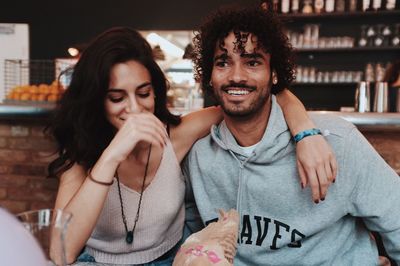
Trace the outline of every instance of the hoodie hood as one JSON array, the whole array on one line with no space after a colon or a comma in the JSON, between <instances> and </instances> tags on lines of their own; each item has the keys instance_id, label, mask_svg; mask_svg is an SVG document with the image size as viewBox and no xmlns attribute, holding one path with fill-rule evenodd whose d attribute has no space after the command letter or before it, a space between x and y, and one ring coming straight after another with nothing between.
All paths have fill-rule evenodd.
<instances>
[{"instance_id":1,"label":"hoodie hood","mask_svg":"<svg viewBox=\"0 0 400 266\"><path fill-rule=\"evenodd\" d=\"M271 163L285 156L294 149L295 145L289 145L293 140L280 107L277 103L275 95L271 95L272 102L271 106L271 110L266 129L262 138L250 157L245 161L247 161L259 164L266 164ZM228 150L232 153L241 157L248 157L243 152L241 148L227 126L224 119L219 125L212 126L211 133L212 140L224 150Z\"/></svg>"}]
</instances>

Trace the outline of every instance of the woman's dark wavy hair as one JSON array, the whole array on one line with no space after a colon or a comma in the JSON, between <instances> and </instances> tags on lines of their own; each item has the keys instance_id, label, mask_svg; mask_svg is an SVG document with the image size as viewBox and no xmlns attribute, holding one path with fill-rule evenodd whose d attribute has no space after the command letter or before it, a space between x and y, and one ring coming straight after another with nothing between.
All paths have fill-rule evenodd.
<instances>
[{"instance_id":1,"label":"woman's dark wavy hair","mask_svg":"<svg viewBox=\"0 0 400 266\"><path fill-rule=\"evenodd\" d=\"M149 71L155 94L155 114L163 123L175 125L180 124L180 117L171 114L167 108L166 99L166 94L168 87L168 83L161 69L154 60L151 47L145 39L135 30L124 27L116 27L104 32L92 41L82 54L74 68L70 85L58 104L54 118L47 130L54 137L58 144L58 157L48 165L49 176L57 176L68 169L75 163L82 165L87 171L96 163L104 149L108 146L115 134L115 128L107 121L104 103L109 84L111 68L116 64L132 60L139 62Z\"/></svg>"},{"instance_id":2,"label":"woman's dark wavy hair","mask_svg":"<svg viewBox=\"0 0 400 266\"><path fill-rule=\"evenodd\" d=\"M271 86L271 92L274 94L288 87L295 77L292 48L287 37L284 33L281 23L275 14L271 11L266 11L257 6L244 8L237 7L227 7L221 8L206 18L199 30L195 34L193 40L195 48L195 56L194 60L195 68L195 79L201 81L203 89L207 90L212 93L212 88L209 84L213 67L215 49L217 44L224 51L224 39L228 36L230 32L234 32L236 36L236 48L243 53L245 44L247 39L246 34L240 33L250 33L254 35L258 38L258 46L271 55L270 67L277 72L278 83Z\"/></svg>"}]
</instances>

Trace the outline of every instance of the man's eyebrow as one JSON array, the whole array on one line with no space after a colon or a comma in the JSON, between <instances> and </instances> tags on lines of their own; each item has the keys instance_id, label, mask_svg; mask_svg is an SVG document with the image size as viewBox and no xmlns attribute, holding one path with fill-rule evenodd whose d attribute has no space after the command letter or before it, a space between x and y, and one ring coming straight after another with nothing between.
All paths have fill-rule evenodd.
<instances>
[{"instance_id":1,"label":"man's eyebrow","mask_svg":"<svg viewBox=\"0 0 400 266\"><path fill-rule=\"evenodd\" d=\"M141 84L136 87L136 89L140 89L145 87L151 85L151 82L145 82ZM123 89L115 88L110 88L109 87L108 92L121 92L125 91Z\"/></svg>"},{"instance_id":2,"label":"man's eyebrow","mask_svg":"<svg viewBox=\"0 0 400 266\"><path fill-rule=\"evenodd\" d=\"M253 53L245 53L241 54L241 57L246 58L258 59L259 58L264 59L264 56L260 53L255 52Z\"/></svg>"},{"instance_id":3,"label":"man's eyebrow","mask_svg":"<svg viewBox=\"0 0 400 266\"><path fill-rule=\"evenodd\" d=\"M228 59L228 55L225 53L223 53L214 57L214 61L220 60L224 60Z\"/></svg>"}]
</instances>

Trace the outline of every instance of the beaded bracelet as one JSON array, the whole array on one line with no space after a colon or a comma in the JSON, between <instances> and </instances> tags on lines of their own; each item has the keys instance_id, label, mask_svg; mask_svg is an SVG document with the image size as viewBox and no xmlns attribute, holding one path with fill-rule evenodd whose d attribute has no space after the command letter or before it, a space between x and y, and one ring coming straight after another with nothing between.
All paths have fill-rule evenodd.
<instances>
[{"instance_id":1,"label":"beaded bracelet","mask_svg":"<svg viewBox=\"0 0 400 266\"><path fill-rule=\"evenodd\" d=\"M322 134L321 130L316 128L311 128L313 129L308 129L300 132L294 136L294 139L296 143L297 143L303 139L304 138L309 136L318 135L322 135Z\"/></svg>"},{"instance_id":2,"label":"beaded bracelet","mask_svg":"<svg viewBox=\"0 0 400 266\"><path fill-rule=\"evenodd\" d=\"M113 184L114 180L113 180L109 182L97 181L99 180L94 179L91 173L89 171L88 177L91 181L97 184L99 184L105 186L111 186Z\"/></svg>"}]
</instances>

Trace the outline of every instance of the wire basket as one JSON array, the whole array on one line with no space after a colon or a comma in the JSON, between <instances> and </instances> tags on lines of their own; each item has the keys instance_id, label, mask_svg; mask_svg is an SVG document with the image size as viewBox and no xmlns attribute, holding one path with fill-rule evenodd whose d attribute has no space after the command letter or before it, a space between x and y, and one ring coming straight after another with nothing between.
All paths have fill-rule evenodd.
<instances>
[{"instance_id":1,"label":"wire basket","mask_svg":"<svg viewBox=\"0 0 400 266\"><path fill-rule=\"evenodd\" d=\"M6 59L4 62L4 74L5 102L17 104L26 104L49 103L57 101L61 96L68 84L70 75L63 75L60 81L57 79L61 72L73 66L75 62L68 59L54 60L16 60Z\"/></svg>"}]
</instances>

